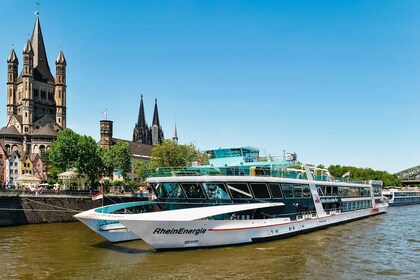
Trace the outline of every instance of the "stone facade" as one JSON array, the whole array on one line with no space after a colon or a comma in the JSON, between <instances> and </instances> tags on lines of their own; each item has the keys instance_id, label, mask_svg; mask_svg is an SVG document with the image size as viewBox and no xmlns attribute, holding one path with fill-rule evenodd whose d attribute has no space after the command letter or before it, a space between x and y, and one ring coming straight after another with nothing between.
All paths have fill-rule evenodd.
<instances>
[{"instance_id":1,"label":"stone facade","mask_svg":"<svg viewBox=\"0 0 420 280\"><path fill-rule=\"evenodd\" d=\"M1 169L4 170L4 176L0 176L1 184L7 183L11 185L20 174L31 174L42 180L46 180L41 157L56 137L58 132L66 128L66 72L67 62L61 50L55 62L56 68L55 77L51 73L46 52L39 17L37 15L31 39L27 41L23 49L23 65L19 75L19 61L14 48L10 53L7 60L7 125L0 130L0 145L4 152Z\"/></svg>"},{"instance_id":2,"label":"stone facade","mask_svg":"<svg viewBox=\"0 0 420 280\"><path fill-rule=\"evenodd\" d=\"M58 132L66 128L66 60L61 50L55 62L56 66L56 73L55 78L51 73L46 53L39 17L37 16L31 39L26 42L23 51L23 65L21 73L18 75L19 61L13 48L7 60L7 121L6 126L0 129L0 142L10 157L16 150L21 154L38 154L42 155L48 148L51 143L56 137Z\"/></svg>"}]
</instances>

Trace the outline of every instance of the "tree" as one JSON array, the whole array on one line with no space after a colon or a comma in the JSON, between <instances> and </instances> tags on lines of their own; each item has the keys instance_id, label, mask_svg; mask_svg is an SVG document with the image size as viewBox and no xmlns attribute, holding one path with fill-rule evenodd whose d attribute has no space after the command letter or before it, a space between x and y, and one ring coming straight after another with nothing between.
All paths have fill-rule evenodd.
<instances>
[{"instance_id":1,"label":"tree","mask_svg":"<svg viewBox=\"0 0 420 280\"><path fill-rule=\"evenodd\" d=\"M402 184L395 174L390 174L385 171L378 171L371 168L359 168L350 166L330 165L328 169L331 175L335 177L342 177L346 172L350 172L350 178L355 180L359 180L363 181L368 180L380 180L384 182L384 186L398 186Z\"/></svg>"},{"instance_id":2,"label":"tree","mask_svg":"<svg viewBox=\"0 0 420 280\"><path fill-rule=\"evenodd\" d=\"M111 174L114 170L119 172L125 180L128 173L131 169L131 156L129 144L126 142L121 140L117 140L117 141L110 149L106 151L103 157L105 168L108 174Z\"/></svg>"},{"instance_id":3,"label":"tree","mask_svg":"<svg viewBox=\"0 0 420 280\"><path fill-rule=\"evenodd\" d=\"M178 144L172 140L166 139L161 143L156 145L152 150L150 165L151 168L162 167L186 167L191 165L195 161L207 161L203 163L208 163L208 157L199 152L193 144L184 145Z\"/></svg>"},{"instance_id":4,"label":"tree","mask_svg":"<svg viewBox=\"0 0 420 280\"><path fill-rule=\"evenodd\" d=\"M78 151L78 143L80 135L74 132L70 129L67 128L62 131L58 133L57 139L52 143L48 152L48 157L52 167L54 167L61 172L63 172L75 166L75 162L77 161Z\"/></svg>"},{"instance_id":5,"label":"tree","mask_svg":"<svg viewBox=\"0 0 420 280\"><path fill-rule=\"evenodd\" d=\"M147 162L143 161L134 161L133 166L134 172L137 178L139 178L140 182L140 183L144 183L146 180L146 172L149 167L149 165Z\"/></svg>"},{"instance_id":6,"label":"tree","mask_svg":"<svg viewBox=\"0 0 420 280\"><path fill-rule=\"evenodd\" d=\"M84 135L79 137L78 146L77 144L78 151L78 155L75 164L78 173L85 175L89 178L92 188L99 174L103 173L104 169L103 156L103 148L97 145L95 141L92 137Z\"/></svg>"}]
</instances>

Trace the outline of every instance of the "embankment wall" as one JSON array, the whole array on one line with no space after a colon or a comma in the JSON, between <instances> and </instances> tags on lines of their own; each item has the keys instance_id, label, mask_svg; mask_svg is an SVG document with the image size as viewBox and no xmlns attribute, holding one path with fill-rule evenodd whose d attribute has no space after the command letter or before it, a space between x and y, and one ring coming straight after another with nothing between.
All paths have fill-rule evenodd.
<instances>
[{"instance_id":1,"label":"embankment wall","mask_svg":"<svg viewBox=\"0 0 420 280\"><path fill-rule=\"evenodd\" d=\"M10 196L0 197L0 226L12 226L30 224L64 222L71 222L76 220L73 216L77 213L101 206L103 201L99 200L93 200L89 197L55 196ZM127 197L120 196L122 197L105 197L104 201L104 205L139 200L139 198Z\"/></svg>"}]
</instances>

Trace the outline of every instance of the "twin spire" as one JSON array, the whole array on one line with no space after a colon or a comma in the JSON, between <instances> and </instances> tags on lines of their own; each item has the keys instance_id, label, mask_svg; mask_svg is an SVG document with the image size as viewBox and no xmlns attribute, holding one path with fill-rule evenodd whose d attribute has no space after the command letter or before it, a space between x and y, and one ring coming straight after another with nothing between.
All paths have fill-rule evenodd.
<instances>
[{"instance_id":1,"label":"twin spire","mask_svg":"<svg viewBox=\"0 0 420 280\"><path fill-rule=\"evenodd\" d=\"M154 108L153 121L151 126L149 127L146 122L145 115L143 100L143 95L141 95L140 105L138 119L133 132L133 142L136 142L146 144L155 145L159 143L163 140L164 136L162 128L160 125L159 116L158 112L157 99L155 99L155 104Z\"/></svg>"}]
</instances>

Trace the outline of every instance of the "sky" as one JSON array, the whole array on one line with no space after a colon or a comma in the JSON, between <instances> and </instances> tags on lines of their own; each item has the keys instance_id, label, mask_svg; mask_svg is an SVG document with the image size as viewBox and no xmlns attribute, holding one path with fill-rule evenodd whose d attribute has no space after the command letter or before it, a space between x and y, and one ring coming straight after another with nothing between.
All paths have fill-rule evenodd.
<instances>
[{"instance_id":1,"label":"sky","mask_svg":"<svg viewBox=\"0 0 420 280\"><path fill-rule=\"evenodd\" d=\"M180 143L194 143L200 150L236 146L255 146L267 155L281 156L284 152L296 152L300 162L327 165L335 164L365 167L394 173L420 164L420 6L420 1L315 1L262 1L175 1L39 0L40 21L51 71L55 73L55 61L61 47L67 61L67 127L100 140L99 122L104 116L100 113L106 109L114 125L114 137L130 140L138 117L140 98L143 94L147 123L151 125L155 98L158 102L160 120L166 138L172 138L176 122ZM28 0L0 0L0 59L4 64L0 69L0 126L6 126L6 104L7 58L14 45L22 70L22 50L34 27L37 4Z\"/></svg>"}]
</instances>

